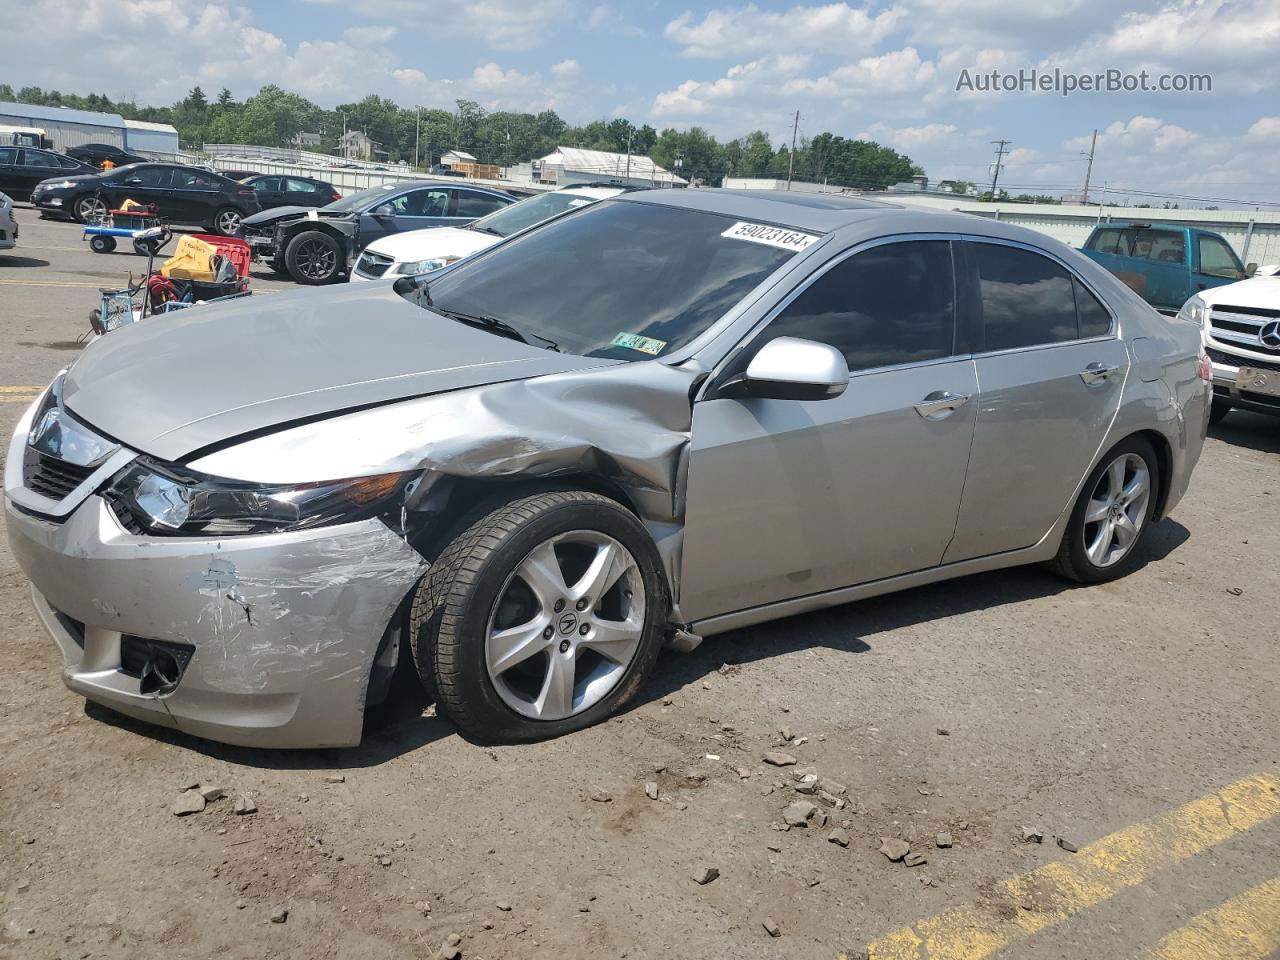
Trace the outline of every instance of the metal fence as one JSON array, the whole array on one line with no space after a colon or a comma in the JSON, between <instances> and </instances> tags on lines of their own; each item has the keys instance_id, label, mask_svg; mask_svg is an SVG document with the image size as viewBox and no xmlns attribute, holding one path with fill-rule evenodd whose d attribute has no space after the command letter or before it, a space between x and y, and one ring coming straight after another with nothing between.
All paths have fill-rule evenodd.
<instances>
[{"instance_id":1,"label":"metal fence","mask_svg":"<svg viewBox=\"0 0 1280 960\"><path fill-rule=\"evenodd\" d=\"M370 187L416 179L434 179L429 175L408 168L384 171L343 168L257 158L241 155L212 156L206 161L217 170L249 170L264 174L303 176L328 182L345 194ZM493 187L501 189L517 188L530 191L544 192L555 188L544 185L472 178L450 178L450 182Z\"/></svg>"}]
</instances>

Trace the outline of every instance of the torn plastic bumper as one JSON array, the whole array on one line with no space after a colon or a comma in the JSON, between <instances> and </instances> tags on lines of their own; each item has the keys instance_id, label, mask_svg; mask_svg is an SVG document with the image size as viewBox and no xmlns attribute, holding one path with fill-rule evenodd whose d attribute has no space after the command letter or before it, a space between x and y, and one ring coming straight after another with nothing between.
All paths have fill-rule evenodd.
<instances>
[{"instance_id":1,"label":"torn plastic bumper","mask_svg":"<svg viewBox=\"0 0 1280 960\"><path fill-rule=\"evenodd\" d=\"M63 523L52 523L7 506L7 531L16 560L32 581L35 610L64 655L64 681L71 690L127 715L219 741L251 747L315 747L355 745L360 740L366 695L378 645L399 604L427 567L422 557L378 519L290 533L215 539L143 538L125 532L100 496L91 496Z\"/></svg>"}]
</instances>

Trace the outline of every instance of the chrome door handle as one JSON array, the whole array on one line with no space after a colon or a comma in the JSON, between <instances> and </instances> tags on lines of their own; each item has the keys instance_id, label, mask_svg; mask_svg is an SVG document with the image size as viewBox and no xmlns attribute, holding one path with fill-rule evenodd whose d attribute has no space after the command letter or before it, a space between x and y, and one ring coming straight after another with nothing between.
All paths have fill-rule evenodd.
<instances>
[{"instance_id":1,"label":"chrome door handle","mask_svg":"<svg viewBox=\"0 0 1280 960\"><path fill-rule=\"evenodd\" d=\"M1092 362L1079 374L1084 383L1092 384L1107 380L1122 368L1117 365L1108 365L1098 362Z\"/></svg>"},{"instance_id":2,"label":"chrome door handle","mask_svg":"<svg viewBox=\"0 0 1280 960\"><path fill-rule=\"evenodd\" d=\"M944 418L966 403L970 399L970 395L953 393L949 391L934 391L914 405L916 412L925 419L936 420Z\"/></svg>"}]
</instances>

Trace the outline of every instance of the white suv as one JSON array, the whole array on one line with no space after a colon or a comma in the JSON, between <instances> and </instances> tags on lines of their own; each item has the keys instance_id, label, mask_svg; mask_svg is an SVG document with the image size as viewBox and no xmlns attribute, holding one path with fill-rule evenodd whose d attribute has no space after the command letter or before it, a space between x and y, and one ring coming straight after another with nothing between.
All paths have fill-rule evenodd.
<instances>
[{"instance_id":1,"label":"white suv","mask_svg":"<svg viewBox=\"0 0 1280 960\"><path fill-rule=\"evenodd\" d=\"M528 198L462 227L438 227L393 234L370 244L359 256L349 279L354 281L431 272L495 244L509 236L569 210L620 194L626 188L604 185L574 186Z\"/></svg>"},{"instance_id":2,"label":"white suv","mask_svg":"<svg viewBox=\"0 0 1280 960\"><path fill-rule=\"evenodd\" d=\"M1212 362L1214 394L1210 422L1215 423L1236 407L1280 416L1280 277L1272 267L1263 267L1250 279L1202 291L1186 302L1178 317L1200 324L1207 354Z\"/></svg>"},{"instance_id":3,"label":"white suv","mask_svg":"<svg viewBox=\"0 0 1280 960\"><path fill-rule=\"evenodd\" d=\"M18 225L14 211L14 204L10 197L0 192L0 250L13 249L16 245L18 234Z\"/></svg>"}]
</instances>

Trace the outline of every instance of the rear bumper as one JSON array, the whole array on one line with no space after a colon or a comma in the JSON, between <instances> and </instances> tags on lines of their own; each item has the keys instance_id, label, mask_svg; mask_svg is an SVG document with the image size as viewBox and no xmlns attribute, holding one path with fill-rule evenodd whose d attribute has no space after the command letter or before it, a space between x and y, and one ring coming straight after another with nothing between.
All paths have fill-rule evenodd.
<instances>
[{"instance_id":1,"label":"rear bumper","mask_svg":"<svg viewBox=\"0 0 1280 960\"><path fill-rule=\"evenodd\" d=\"M14 556L32 582L35 611L64 656L64 681L71 690L124 714L195 735L242 746L282 748L344 746L359 743L368 684L376 653L401 601L426 568L421 556L378 520L287 534L217 539L135 537L123 529L100 496L90 496L62 524L40 519L6 504L8 533ZM184 645L193 651L174 690L147 694L122 652L140 639Z\"/></svg>"}]
</instances>

